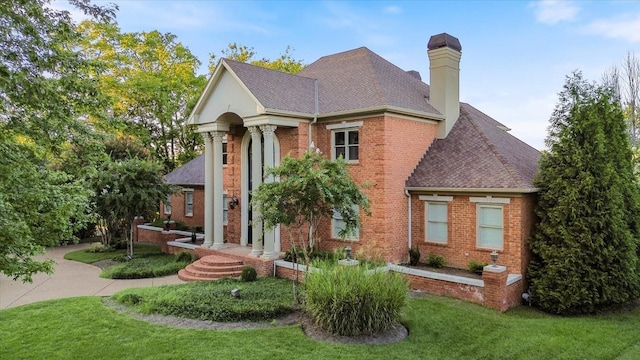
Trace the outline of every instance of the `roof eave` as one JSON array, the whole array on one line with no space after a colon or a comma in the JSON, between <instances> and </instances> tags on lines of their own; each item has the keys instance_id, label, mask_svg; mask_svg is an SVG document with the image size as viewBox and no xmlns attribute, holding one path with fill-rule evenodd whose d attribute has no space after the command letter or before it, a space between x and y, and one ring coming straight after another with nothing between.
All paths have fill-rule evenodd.
<instances>
[{"instance_id":1,"label":"roof eave","mask_svg":"<svg viewBox=\"0 0 640 360\"><path fill-rule=\"evenodd\" d=\"M525 194L536 193L540 190L537 188L461 188L439 187L405 187L405 190L409 192L434 192L443 193L447 192L456 193L492 193L515 194Z\"/></svg>"},{"instance_id":2,"label":"roof eave","mask_svg":"<svg viewBox=\"0 0 640 360\"><path fill-rule=\"evenodd\" d=\"M322 113L318 115L318 120L330 120L333 118L342 118L340 117L359 115L357 116L384 113L394 113L407 116L412 116L428 120L439 121L444 121L445 117L440 114L431 113L410 109L393 106L388 106L378 106L356 109L327 113Z\"/></svg>"}]
</instances>

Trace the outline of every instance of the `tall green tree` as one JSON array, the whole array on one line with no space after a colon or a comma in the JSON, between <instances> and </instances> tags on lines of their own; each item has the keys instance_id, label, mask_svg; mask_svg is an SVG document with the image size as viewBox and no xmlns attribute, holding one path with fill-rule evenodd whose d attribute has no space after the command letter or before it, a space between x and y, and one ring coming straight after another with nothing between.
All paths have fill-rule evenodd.
<instances>
[{"instance_id":1,"label":"tall green tree","mask_svg":"<svg viewBox=\"0 0 640 360\"><path fill-rule=\"evenodd\" d=\"M270 69L288 73L295 74L302 70L305 66L301 60L297 60L293 58L291 53L293 49L289 45L281 56L274 60L270 60L266 58L255 59L257 54L253 47L249 47L235 43L230 43L227 48L221 51L221 57L230 59L235 61L242 62ZM217 64L217 56L212 53L209 59L209 71L212 75Z\"/></svg>"},{"instance_id":2,"label":"tall green tree","mask_svg":"<svg viewBox=\"0 0 640 360\"><path fill-rule=\"evenodd\" d=\"M638 266L638 207L639 201L638 184L633 174L632 155L622 110L611 89L586 82L580 73L574 73L567 80L551 119L547 141L548 151L542 155L535 185L540 189L536 211L539 221L529 242L532 258L528 272L531 296L534 303L545 311L559 314L588 313L607 306L626 302L637 297L640 286Z\"/></svg>"},{"instance_id":3,"label":"tall green tree","mask_svg":"<svg viewBox=\"0 0 640 360\"><path fill-rule=\"evenodd\" d=\"M72 238L73 231L82 226L88 219L88 192L83 179L69 172L58 170L54 163L57 156L75 146L82 146L91 136L91 130L83 119L90 109L96 111L102 108L102 98L89 74L94 65L74 45L80 37L68 12L52 9L47 0L5 0L0 3L0 226L4 229L0 235L0 272L17 279L31 281L33 273L53 271L51 262L36 261L33 257L43 251L45 246L52 246ZM71 0L74 6L96 20L105 21L114 16L114 9L94 6L85 0Z\"/></svg>"},{"instance_id":4,"label":"tall green tree","mask_svg":"<svg viewBox=\"0 0 640 360\"><path fill-rule=\"evenodd\" d=\"M106 131L113 133L123 131L136 136L149 148L153 151L155 157L163 163L167 172L195 157L201 150L203 143L201 136L185 125L187 118L206 82L205 76L196 74L201 62L172 34L155 31L130 33L121 32L116 22L109 23L90 21L84 21L79 27L84 37L80 46L87 55L101 64L101 68L93 74L99 81L99 85L103 92L109 95L110 103L110 110L106 117L96 120L97 124Z\"/></svg>"}]
</instances>

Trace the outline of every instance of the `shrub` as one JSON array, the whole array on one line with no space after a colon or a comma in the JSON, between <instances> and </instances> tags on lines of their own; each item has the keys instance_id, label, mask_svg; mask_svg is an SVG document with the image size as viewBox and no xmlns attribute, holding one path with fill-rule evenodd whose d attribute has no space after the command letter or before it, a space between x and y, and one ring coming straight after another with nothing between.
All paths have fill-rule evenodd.
<instances>
[{"instance_id":1,"label":"shrub","mask_svg":"<svg viewBox=\"0 0 640 360\"><path fill-rule=\"evenodd\" d=\"M426 260L428 265L436 268L440 268L444 266L445 264L445 259L443 256L434 254L429 254Z\"/></svg>"},{"instance_id":2,"label":"shrub","mask_svg":"<svg viewBox=\"0 0 640 360\"><path fill-rule=\"evenodd\" d=\"M185 318L225 322L246 321L266 321L294 312L293 299L290 280L271 277L263 277L254 282L242 284L238 279L225 279L209 282L195 282L169 286L127 289L113 295L112 299L119 303L129 303L139 311L146 314L157 313ZM230 293L233 288L241 288L241 299L233 298Z\"/></svg>"},{"instance_id":3,"label":"shrub","mask_svg":"<svg viewBox=\"0 0 640 360\"><path fill-rule=\"evenodd\" d=\"M246 282L251 282L256 281L257 277L257 275L256 270L252 267L248 266L244 266L242 270L241 275L241 281Z\"/></svg>"},{"instance_id":4,"label":"shrub","mask_svg":"<svg viewBox=\"0 0 640 360\"><path fill-rule=\"evenodd\" d=\"M104 269L100 275L102 278L121 279L134 279L160 277L175 274L181 269L186 266L189 262L177 262L175 255L161 254L142 254L136 256L132 259L122 264L117 265Z\"/></svg>"},{"instance_id":5,"label":"shrub","mask_svg":"<svg viewBox=\"0 0 640 360\"><path fill-rule=\"evenodd\" d=\"M410 249L409 250L409 264L413 266L417 265L419 263L420 259L420 250L417 248L412 248Z\"/></svg>"},{"instance_id":6,"label":"shrub","mask_svg":"<svg viewBox=\"0 0 640 360\"><path fill-rule=\"evenodd\" d=\"M406 296L408 289L408 284L400 274L378 271L368 271L365 267L355 266L337 266L324 266L320 272L311 272L306 275L305 286L306 309L316 323L325 330L335 334L349 336L378 333L387 329L399 320L403 308L406 304Z\"/></svg>"},{"instance_id":7,"label":"shrub","mask_svg":"<svg viewBox=\"0 0 640 360\"><path fill-rule=\"evenodd\" d=\"M90 253L98 253L111 252L112 248L108 246L103 245L101 242L96 242L91 244L91 245L86 251Z\"/></svg>"},{"instance_id":8,"label":"shrub","mask_svg":"<svg viewBox=\"0 0 640 360\"><path fill-rule=\"evenodd\" d=\"M176 256L176 262L192 262L193 260L192 254L190 252L186 251L180 251Z\"/></svg>"},{"instance_id":9,"label":"shrub","mask_svg":"<svg viewBox=\"0 0 640 360\"><path fill-rule=\"evenodd\" d=\"M477 274L482 275L483 271L483 268L489 264L487 263L482 263L473 260L468 263L468 267L469 271Z\"/></svg>"}]
</instances>

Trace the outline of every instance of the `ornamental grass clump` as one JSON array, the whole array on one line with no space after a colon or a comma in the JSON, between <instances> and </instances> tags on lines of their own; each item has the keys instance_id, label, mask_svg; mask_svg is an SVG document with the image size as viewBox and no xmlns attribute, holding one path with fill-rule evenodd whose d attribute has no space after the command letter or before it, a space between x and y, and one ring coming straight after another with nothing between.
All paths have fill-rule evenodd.
<instances>
[{"instance_id":1,"label":"ornamental grass clump","mask_svg":"<svg viewBox=\"0 0 640 360\"><path fill-rule=\"evenodd\" d=\"M408 283L398 274L381 271L369 270L361 266L347 266L331 265L320 265L321 271L306 273L305 290L306 310L321 328L334 334L346 336L368 335L380 332L388 329L399 321L402 309L406 304L406 297L408 290Z\"/></svg>"}]
</instances>

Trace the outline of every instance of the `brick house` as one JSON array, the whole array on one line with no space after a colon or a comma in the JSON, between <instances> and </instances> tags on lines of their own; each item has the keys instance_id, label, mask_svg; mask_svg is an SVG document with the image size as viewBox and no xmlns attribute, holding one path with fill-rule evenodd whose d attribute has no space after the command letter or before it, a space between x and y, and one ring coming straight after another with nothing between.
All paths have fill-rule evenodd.
<instances>
[{"instance_id":1,"label":"brick house","mask_svg":"<svg viewBox=\"0 0 640 360\"><path fill-rule=\"evenodd\" d=\"M371 200L371 216L363 216L360 230L349 239L336 238L341 219L328 219L318 228L323 248L331 248L349 245L357 252L396 263L407 261L409 247L419 247L423 254L442 254L449 266L466 268L470 260L488 262L490 253L495 250L500 254L498 263L507 267L509 273L524 274L528 259L526 240L535 221L533 210L536 190L533 184L539 152L511 135L506 127L468 104L459 102L459 67L462 47L457 39L445 33L430 37L427 51L430 64L430 86L422 81L419 73L401 69L364 47L319 58L295 76L226 59L219 62L189 119L205 137L204 175L204 204L205 248L224 249L226 241L251 248L251 256L272 260L290 247L282 229L265 232L260 224L251 220L257 212L249 207L250 191L263 181L274 181L262 176L262 168L278 165L283 156L298 156L313 144L329 157L343 156L349 164L349 172L357 183L369 182L370 186L364 190ZM176 201L172 198L172 212L177 211Z\"/></svg>"},{"instance_id":2,"label":"brick house","mask_svg":"<svg viewBox=\"0 0 640 360\"><path fill-rule=\"evenodd\" d=\"M204 169L205 159L204 155L200 155L189 162L169 173L164 178L165 182L175 186L179 191L169 196L166 201L162 202L159 209L161 217L165 218L169 216L173 220L182 222L191 227L204 226Z\"/></svg>"}]
</instances>

